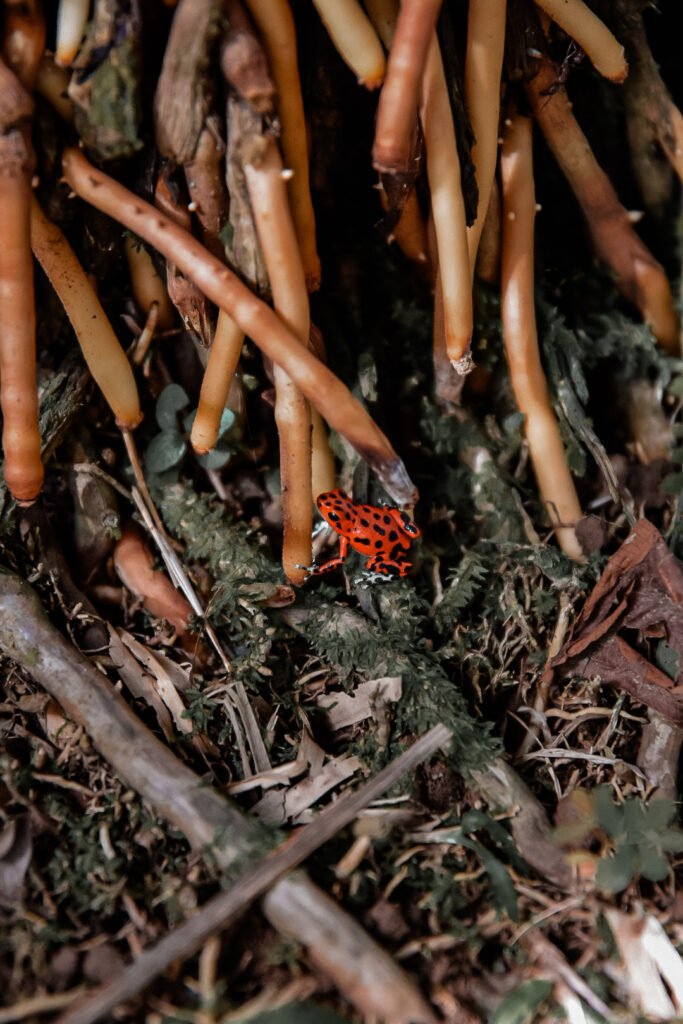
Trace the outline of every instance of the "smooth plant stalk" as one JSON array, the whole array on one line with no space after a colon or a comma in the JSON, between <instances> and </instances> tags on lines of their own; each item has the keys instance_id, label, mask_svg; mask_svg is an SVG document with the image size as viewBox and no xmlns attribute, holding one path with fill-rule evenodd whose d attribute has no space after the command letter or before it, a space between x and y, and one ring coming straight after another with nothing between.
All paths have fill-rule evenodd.
<instances>
[{"instance_id":1,"label":"smooth plant stalk","mask_svg":"<svg viewBox=\"0 0 683 1024\"><path fill-rule=\"evenodd\" d=\"M506 129L501 156L503 192L503 243L501 276L503 337L513 391L518 406L525 419L525 434L541 497L556 531L557 540L564 553L576 560L582 560L583 554L574 527L582 512L567 462L558 424L549 399L547 383L541 363L534 306L534 224L536 209L532 156L532 121L515 113Z\"/></svg>"},{"instance_id":2,"label":"smooth plant stalk","mask_svg":"<svg viewBox=\"0 0 683 1024\"><path fill-rule=\"evenodd\" d=\"M221 418L225 408L233 378L238 366L244 340L244 333L226 312L219 310L215 334L211 347L202 383L197 411L192 427L190 441L197 454L205 454L214 448L218 440Z\"/></svg>"},{"instance_id":3,"label":"smooth plant stalk","mask_svg":"<svg viewBox=\"0 0 683 1024\"><path fill-rule=\"evenodd\" d=\"M382 45L370 21L357 0L312 0L338 52L344 61L355 74L362 85L371 90L379 87L384 79L385 69L385 60Z\"/></svg>"},{"instance_id":4,"label":"smooth plant stalk","mask_svg":"<svg viewBox=\"0 0 683 1024\"><path fill-rule=\"evenodd\" d=\"M67 70L56 64L53 57L49 55L44 55L38 68L35 86L35 90L46 99L63 120L69 124L73 123L74 116L73 109L73 102L68 96L67 91L70 79L70 74Z\"/></svg>"},{"instance_id":5,"label":"smooth plant stalk","mask_svg":"<svg viewBox=\"0 0 683 1024\"><path fill-rule=\"evenodd\" d=\"M142 419L136 382L129 362L82 266L59 228L46 218L34 196L31 205L30 228L31 248L59 298L72 325L89 369L115 416L119 427L134 429Z\"/></svg>"},{"instance_id":6,"label":"smooth plant stalk","mask_svg":"<svg viewBox=\"0 0 683 1024\"><path fill-rule=\"evenodd\" d=\"M536 0L537 5L579 45L584 51L595 68L601 75L618 84L624 81L628 73L628 65L624 56L624 48L600 19L582 0Z\"/></svg>"},{"instance_id":7,"label":"smooth plant stalk","mask_svg":"<svg viewBox=\"0 0 683 1024\"><path fill-rule=\"evenodd\" d=\"M472 294L464 202L461 185L460 168L453 119L443 65L436 34L433 34L422 84L421 117L426 149L426 163L443 295L445 333L448 358L460 372L467 372L471 365L470 349L473 327Z\"/></svg>"},{"instance_id":8,"label":"smooth plant stalk","mask_svg":"<svg viewBox=\"0 0 683 1024\"><path fill-rule=\"evenodd\" d=\"M617 285L624 296L638 308L662 347L671 354L680 355L680 329L667 277L663 269L637 234L608 177L598 163L583 132L574 115L566 92L562 87L549 96L547 91L557 82L553 66L542 66L537 74L527 85L527 95L535 117L549 146L578 201L584 213L597 253L615 272Z\"/></svg>"},{"instance_id":9,"label":"smooth plant stalk","mask_svg":"<svg viewBox=\"0 0 683 1024\"><path fill-rule=\"evenodd\" d=\"M427 229L416 192L412 190L407 197L400 216L389 237L389 241L395 241L405 256L412 261L424 264L428 263L427 250ZM383 190L380 195L383 208L388 211L389 203L386 194Z\"/></svg>"},{"instance_id":10,"label":"smooth plant stalk","mask_svg":"<svg viewBox=\"0 0 683 1024\"><path fill-rule=\"evenodd\" d=\"M364 5L370 19L385 48L389 50L393 40L399 8L399 0L365 0Z\"/></svg>"},{"instance_id":11,"label":"smooth plant stalk","mask_svg":"<svg viewBox=\"0 0 683 1024\"><path fill-rule=\"evenodd\" d=\"M160 251L190 277L210 300L230 314L240 327L269 358L283 367L312 404L316 406L331 427L339 431L378 474L390 496L398 505L411 505L417 500L417 492L402 463L385 436L361 404L335 375L304 347L274 311L256 297L230 270L214 257L189 233L123 186L92 166L79 150L68 147L63 156L63 172L65 180L75 193L137 234Z\"/></svg>"},{"instance_id":12,"label":"smooth plant stalk","mask_svg":"<svg viewBox=\"0 0 683 1024\"><path fill-rule=\"evenodd\" d=\"M311 408L311 466L312 496L314 500L320 494L332 490L336 487L336 466L334 456L331 449L327 432L323 418L315 408Z\"/></svg>"},{"instance_id":13,"label":"smooth plant stalk","mask_svg":"<svg viewBox=\"0 0 683 1024\"><path fill-rule=\"evenodd\" d=\"M421 83L431 42L442 0L403 0L393 35L384 84L380 96L372 155L374 168L387 173L408 173L414 170L417 115Z\"/></svg>"},{"instance_id":14,"label":"smooth plant stalk","mask_svg":"<svg viewBox=\"0 0 683 1024\"><path fill-rule=\"evenodd\" d=\"M269 278L274 308L303 346L307 347L310 330L310 310L303 269L289 209L281 159L275 140L265 140L265 148L245 164L245 176L257 231ZM307 575L306 567L312 563L311 534L312 530L311 423L308 402L286 372L276 364L273 369L275 389L275 414L280 446L280 468L283 517L283 566L289 582L301 586Z\"/></svg>"},{"instance_id":15,"label":"smooth plant stalk","mask_svg":"<svg viewBox=\"0 0 683 1024\"><path fill-rule=\"evenodd\" d=\"M4 476L10 492L19 502L31 502L38 496L44 479L41 459L36 376L36 335L33 266L30 244L30 213L33 154L30 142L30 120L33 110L32 100L16 75L0 59L0 223L3 227L0 248L0 404L3 416Z\"/></svg>"},{"instance_id":16,"label":"smooth plant stalk","mask_svg":"<svg viewBox=\"0 0 683 1024\"><path fill-rule=\"evenodd\" d=\"M89 12L90 0L60 0L57 15L56 42L55 60L57 64L63 67L69 66L76 57L84 34Z\"/></svg>"},{"instance_id":17,"label":"smooth plant stalk","mask_svg":"<svg viewBox=\"0 0 683 1024\"><path fill-rule=\"evenodd\" d=\"M498 152L500 97L506 22L506 0L472 0L469 5L465 67L465 100L475 140L471 153L478 189L478 203L476 221L467 228L470 269L473 274L480 240L488 210L491 191L494 181Z\"/></svg>"},{"instance_id":18,"label":"smooth plant stalk","mask_svg":"<svg viewBox=\"0 0 683 1024\"><path fill-rule=\"evenodd\" d=\"M315 217L310 190L308 147L302 95L298 67L297 46L295 26L288 0L246 0L250 13L261 33L265 49L278 92L278 106L281 124L281 143L285 164L293 173L288 183L288 193L308 289L313 291L319 288L321 272L316 239Z\"/></svg>"}]
</instances>

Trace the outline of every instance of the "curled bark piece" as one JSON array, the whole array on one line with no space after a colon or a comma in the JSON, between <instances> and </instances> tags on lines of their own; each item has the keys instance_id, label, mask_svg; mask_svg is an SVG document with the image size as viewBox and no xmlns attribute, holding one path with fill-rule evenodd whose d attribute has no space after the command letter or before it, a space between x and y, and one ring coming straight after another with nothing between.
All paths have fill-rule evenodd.
<instances>
[{"instance_id":1,"label":"curled bark piece","mask_svg":"<svg viewBox=\"0 0 683 1024\"><path fill-rule=\"evenodd\" d=\"M224 260L225 248L219 235L228 222L229 212L229 202L223 172L223 160L225 152L225 145L219 137L217 127L210 123L201 131L193 159L183 168L192 206L201 227L201 235L206 246L215 255Z\"/></svg>"},{"instance_id":2,"label":"curled bark piece","mask_svg":"<svg viewBox=\"0 0 683 1024\"><path fill-rule=\"evenodd\" d=\"M537 5L579 45L599 73L610 80L618 84L624 81L628 73L628 65L624 56L624 48L607 27L582 0L536 0Z\"/></svg>"},{"instance_id":3,"label":"curled bark piece","mask_svg":"<svg viewBox=\"0 0 683 1024\"><path fill-rule=\"evenodd\" d=\"M3 54L5 60L24 86L30 91L34 89L41 60L45 47L45 22L37 0L5 0L5 7Z\"/></svg>"},{"instance_id":4,"label":"curled bark piece","mask_svg":"<svg viewBox=\"0 0 683 1024\"><path fill-rule=\"evenodd\" d=\"M400 505L414 504L417 492L404 467L385 436L362 406L339 379L299 342L274 311L261 301L226 267L217 260L193 237L124 187L93 167L79 151L72 148L65 151L63 159L64 176L71 188L82 198L129 228L176 263L216 305L228 312L269 358L283 367L291 378L332 427L340 432L378 474L390 496Z\"/></svg>"},{"instance_id":5,"label":"curled bark piece","mask_svg":"<svg viewBox=\"0 0 683 1024\"><path fill-rule=\"evenodd\" d=\"M205 454L214 448L218 440L221 418L227 402L230 389L239 362L244 340L244 333L226 312L219 310L216 329L203 378L197 412L193 422L190 441L196 453L201 455Z\"/></svg>"},{"instance_id":6,"label":"curled bark piece","mask_svg":"<svg viewBox=\"0 0 683 1024\"><path fill-rule=\"evenodd\" d=\"M472 293L467 240L465 211L460 178L460 167L452 114L443 65L436 34L433 33L422 85L421 118L425 141L427 174L429 182L443 297L445 338L448 357L461 372L467 372L471 364L469 355L473 326Z\"/></svg>"},{"instance_id":7,"label":"curled bark piece","mask_svg":"<svg viewBox=\"0 0 683 1024\"><path fill-rule=\"evenodd\" d=\"M598 256L606 262L615 273L618 287L626 299L636 305L662 347L669 353L679 354L679 326L666 274L637 234L609 179L598 163L573 113L564 87L548 96L548 90L557 82L553 66L545 65L527 85L527 94L535 117L552 152L559 164L584 213Z\"/></svg>"},{"instance_id":8,"label":"curled bark piece","mask_svg":"<svg viewBox=\"0 0 683 1024\"><path fill-rule=\"evenodd\" d=\"M546 378L541 364L534 307L534 242L535 198L532 159L532 121L515 113L506 129L501 157L501 170L503 186L503 243L501 277L503 335L511 382L517 405L525 417L525 433L540 493L550 519L555 526L558 543L564 552L573 559L583 560L583 553L574 529L582 513L568 465L557 421L549 399Z\"/></svg>"},{"instance_id":9,"label":"curled bark piece","mask_svg":"<svg viewBox=\"0 0 683 1024\"><path fill-rule=\"evenodd\" d=\"M134 788L159 814L179 829L196 849L208 849L224 871L263 847L263 833L258 823L246 816L176 758L174 754L142 724L110 682L49 623L34 591L15 575L0 570L0 648L29 672L60 704L69 717L85 728L99 752L126 783ZM281 908L286 908L286 933L307 946L324 963L327 974L363 1013L390 1018L401 1024L434 1020L416 986L353 919L319 890L299 870L276 884L263 902L264 912L279 928Z\"/></svg>"},{"instance_id":10,"label":"curled bark piece","mask_svg":"<svg viewBox=\"0 0 683 1024\"><path fill-rule=\"evenodd\" d=\"M384 79L385 67L384 51L372 25L357 0L312 0L338 52L346 64L356 75L360 84L371 90L379 87Z\"/></svg>"},{"instance_id":11,"label":"curled bark piece","mask_svg":"<svg viewBox=\"0 0 683 1024\"><path fill-rule=\"evenodd\" d=\"M475 141L471 151L478 187L478 203L476 220L468 229L468 241L470 268L473 274L480 240L489 209L489 201L494 183L498 151L500 96L506 21L506 0L478 0L469 4L465 72L465 99Z\"/></svg>"},{"instance_id":12,"label":"curled bark piece","mask_svg":"<svg viewBox=\"0 0 683 1024\"><path fill-rule=\"evenodd\" d=\"M257 114L264 115L272 111L276 92L263 48L253 29L240 0L226 0L226 12L229 26L221 42L220 57L220 66L226 80Z\"/></svg>"},{"instance_id":13,"label":"curled bark piece","mask_svg":"<svg viewBox=\"0 0 683 1024\"><path fill-rule=\"evenodd\" d=\"M309 302L301 260L289 209L281 159L274 139L264 138L245 165L245 174L258 234L268 273L275 310L305 348L308 344L310 325ZM286 372L276 364L272 370L276 394L275 414L280 446L280 468L283 517L283 567L289 582L299 586L303 583L312 560L311 420L307 400Z\"/></svg>"},{"instance_id":14,"label":"curled bark piece","mask_svg":"<svg viewBox=\"0 0 683 1024\"><path fill-rule=\"evenodd\" d=\"M441 0L403 0L398 16L391 46L385 79L380 96L372 155L374 167L382 173L408 173L414 170L416 127L420 87L434 30L441 5Z\"/></svg>"},{"instance_id":15,"label":"curled bark piece","mask_svg":"<svg viewBox=\"0 0 683 1024\"><path fill-rule=\"evenodd\" d=\"M55 57L57 64L63 67L69 66L76 56L83 37L88 18L90 4L89 0L60 0L57 16L56 45Z\"/></svg>"},{"instance_id":16,"label":"curled bark piece","mask_svg":"<svg viewBox=\"0 0 683 1024\"><path fill-rule=\"evenodd\" d=\"M142 417L135 378L125 353L119 342L86 274L61 231L46 218L37 201L34 197L31 206L30 234L32 250L56 292L72 325L89 369L121 427L135 429Z\"/></svg>"},{"instance_id":17,"label":"curled bark piece","mask_svg":"<svg viewBox=\"0 0 683 1024\"><path fill-rule=\"evenodd\" d=\"M5 461L4 470L6 483L16 500L31 503L39 494L43 479L38 421L38 405L36 379L35 309L30 234L31 178L33 159L28 126L33 107L30 96L4 62L0 61L0 222L2 226L2 242L0 246L0 404L3 415L2 441Z\"/></svg>"},{"instance_id":18,"label":"curled bark piece","mask_svg":"<svg viewBox=\"0 0 683 1024\"><path fill-rule=\"evenodd\" d=\"M142 531L134 523L129 523L124 529L114 550L113 561L118 576L130 592L141 599L147 612L153 617L168 620L181 638L186 634L193 614L192 607L164 573L154 568L154 557L144 538Z\"/></svg>"},{"instance_id":19,"label":"curled bark piece","mask_svg":"<svg viewBox=\"0 0 683 1024\"><path fill-rule=\"evenodd\" d=\"M161 154L182 166L193 159L210 105L211 93L209 52L221 29L222 19L222 0L180 0L175 11L155 94L154 113L156 142Z\"/></svg>"},{"instance_id":20,"label":"curled bark piece","mask_svg":"<svg viewBox=\"0 0 683 1024\"><path fill-rule=\"evenodd\" d=\"M250 12L261 33L278 94L278 108L281 124L281 143L285 164L293 173L288 183L288 192L308 289L312 291L319 289L321 272L316 240L315 218L310 191L308 145L298 65L296 31L288 0L247 0Z\"/></svg>"}]
</instances>

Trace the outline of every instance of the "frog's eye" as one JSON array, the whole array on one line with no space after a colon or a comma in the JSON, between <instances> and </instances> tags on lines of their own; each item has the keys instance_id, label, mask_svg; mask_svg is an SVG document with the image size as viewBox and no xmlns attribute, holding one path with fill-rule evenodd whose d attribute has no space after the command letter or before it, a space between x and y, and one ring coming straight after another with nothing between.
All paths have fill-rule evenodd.
<instances>
[{"instance_id":1,"label":"frog's eye","mask_svg":"<svg viewBox=\"0 0 683 1024\"><path fill-rule=\"evenodd\" d=\"M328 517L330 521L335 522L339 522L339 516L334 512L328 512Z\"/></svg>"}]
</instances>

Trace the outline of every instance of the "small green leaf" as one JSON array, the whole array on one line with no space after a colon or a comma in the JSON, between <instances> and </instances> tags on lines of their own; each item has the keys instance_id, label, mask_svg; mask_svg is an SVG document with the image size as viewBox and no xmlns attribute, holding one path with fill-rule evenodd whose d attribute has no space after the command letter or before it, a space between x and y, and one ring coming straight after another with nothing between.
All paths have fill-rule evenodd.
<instances>
[{"instance_id":1,"label":"small green leaf","mask_svg":"<svg viewBox=\"0 0 683 1024\"><path fill-rule=\"evenodd\" d=\"M612 838L616 838L624 833L624 809L623 805L616 804L613 798L611 787L606 786L598 786L595 791L595 799L597 822L602 829Z\"/></svg>"},{"instance_id":2,"label":"small green leaf","mask_svg":"<svg viewBox=\"0 0 683 1024\"><path fill-rule=\"evenodd\" d=\"M495 899L501 909L505 911L513 922L517 922L519 918L517 895L513 882L507 869L489 850L477 843L476 849L491 883Z\"/></svg>"},{"instance_id":3,"label":"small green leaf","mask_svg":"<svg viewBox=\"0 0 683 1024\"><path fill-rule=\"evenodd\" d=\"M639 862L637 873L646 879L655 882L664 880L669 875L669 864L665 855L659 850L648 844L639 846Z\"/></svg>"},{"instance_id":4,"label":"small green leaf","mask_svg":"<svg viewBox=\"0 0 683 1024\"><path fill-rule=\"evenodd\" d=\"M646 811L646 823L648 830L652 830L658 833L668 827L673 820L676 814L676 806L673 801L663 798L655 798L648 803ZM683 832L677 829L676 832L683 837Z\"/></svg>"},{"instance_id":5,"label":"small green leaf","mask_svg":"<svg viewBox=\"0 0 683 1024\"><path fill-rule=\"evenodd\" d=\"M182 434L176 429L164 430L152 439L145 452L145 467L148 472L158 474L170 469L179 463L186 451L186 441Z\"/></svg>"},{"instance_id":6,"label":"small green leaf","mask_svg":"<svg viewBox=\"0 0 683 1024\"><path fill-rule=\"evenodd\" d=\"M658 667L662 669L672 680L676 680L679 674L680 658L678 652L668 645L664 640L660 640L655 650L655 661Z\"/></svg>"},{"instance_id":7,"label":"small green leaf","mask_svg":"<svg viewBox=\"0 0 683 1024\"><path fill-rule=\"evenodd\" d=\"M224 408L219 425L219 437L221 437L229 431L234 425L236 418L235 412L229 408Z\"/></svg>"},{"instance_id":8,"label":"small green leaf","mask_svg":"<svg viewBox=\"0 0 683 1024\"><path fill-rule=\"evenodd\" d=\"M491 1019L491 1024L525 1024L530 1021L543 1002L547 1000L551 993L553 985L550 981L539 979L524 983L506 997L498 1006Z\"/></svg>"},{"instance_id":9,"label":"small green leaf","mask_svg":"<svg viewBox=\"0 0 683 1024\"><path fill-rule=\"evenodd\" d=\"M189 398L186 392L180 385L172 383L166 386L158 397L155 411L157 423L162 430L168 430L177 428L177 414L189 405Z\"/></svg>"},{"instance_id":10,"label":"small green leaf","mask_svg":"<svg viewBox=\"0 0 683 1024\"><path fill-rule=\"evenodd\" d=\"M665 476L660 485L660 490L665 493L676 494L680 494L683 490L683 472L675 472Z\"/></svg>"},{"instance_id":11,"label":"small green leaf","mask_svg":"<svg viewBox=\"0 0 683 1024\"><path fill-rule=\"evenodd\" d=\"M599 889L611 893L616 893L625 889L633 877L636 859L631 847L622 847L612 856L600 860L596 875L596 884Z\"/></svg>"},{"instance_id":12,"label":"small green leaf","mask_svg":"<svg viewBox=\"0 0 683 1024\"><path fill-rule=\"evenodd\" d=\"M665 829L658 833L657 844L664 852L677 853L683 852L683 830L675 827Z\"/></svg>"},{"instance_id":13,"label":"small green leaf","mask_svg":"<svg viewBox=\"0 0 683 1024\"><path fill-rule=\"evenodd\" d=\"M680 375L672 380L667 387L667 392L672 395L683 399L683 375Z\"/></svg>"},{"instance_id":14,"label":"small green leaf","mask_svg":"<svg viewBox=\"0 0 683 1024\"><path fill-rule=\"evenodd\" d=\"M198 456L197 460L202 467L207 470L217 470L223 468L230 460L232 453L225 445L218 444L215 448L202 456Z\"/></svg>"}]
</instances>

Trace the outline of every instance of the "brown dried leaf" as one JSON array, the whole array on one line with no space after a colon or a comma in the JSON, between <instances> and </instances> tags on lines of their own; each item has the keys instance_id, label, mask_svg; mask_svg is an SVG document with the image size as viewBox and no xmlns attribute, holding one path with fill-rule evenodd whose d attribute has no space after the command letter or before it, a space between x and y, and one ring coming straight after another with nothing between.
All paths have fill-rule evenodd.
<instances>
[{"instance_id":1,"label":"brown dried leaf","mask_svg":"<svg viewBox=\"0 0 683 1024\"><path fill-rule=\"evenodd\" d=\"M25 814L10 819L0 833L0 905L11 905L22 901L24 890L24 879L31 860L32 850L29 816Z\"/></svg>"}]
</instances>

